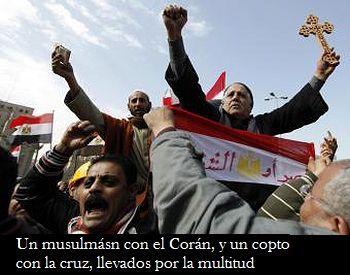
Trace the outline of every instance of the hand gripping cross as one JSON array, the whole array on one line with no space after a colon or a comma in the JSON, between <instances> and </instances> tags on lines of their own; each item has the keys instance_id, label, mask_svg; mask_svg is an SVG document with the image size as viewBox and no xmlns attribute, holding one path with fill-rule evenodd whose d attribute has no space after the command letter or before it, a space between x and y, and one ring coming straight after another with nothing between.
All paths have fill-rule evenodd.
<instances>
[{"instance_id":1,"label":"hand gripping cross","mask_svg":"<svg viewBox=\"0 0 350 275\"><path fill-rule=\"evenodd\" d=\"M332 65L338 62L338 61L334 55L332 55L332 50L329 46L323 34L324 31L328 34L329 34L334 30L334 26L330 23L326 22L322 25L318 23L319 19L318 17L313 15L309 15L306 21L306 24L301 27L299 31L299 34L305 36L303 37L308 37L310 33L311 34L316 35L317 38L326 54L323 56L323 60L328 63Z\"/></svg>"}]
</instances>

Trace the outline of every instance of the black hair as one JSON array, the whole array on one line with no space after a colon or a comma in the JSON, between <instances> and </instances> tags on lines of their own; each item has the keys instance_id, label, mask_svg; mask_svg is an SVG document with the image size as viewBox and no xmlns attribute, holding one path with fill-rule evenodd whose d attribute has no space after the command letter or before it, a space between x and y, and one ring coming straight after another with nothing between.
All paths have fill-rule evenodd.
<instances>
[{"instance_id":1,"label":"black hair","mask_svg":"<svg viewBox=\"0 0 350 275\"><path fill-rule=\"evenodd\" d=\"M251 100L251 109L253 109L254 102L253 99L253 95L249 87L245 84L241 82L234 82L234 83L226 87L224 91L224 96L228 88L232 86L234 84L238 84L244 87L248 92L250 96Z\"/></svg>"},{"instance_id":2,"label":"black hair","mask_svg":"<svg viewBox=\"0 0 350 275\"><path fill-rule=\"evenodd\" d=\"M126 179L128 185L131 185L135 183L137 178L137 169L134 163L127 157L123 155L106 154L106 155L101 156L91 160L91 164L88 170L89 171L92 166L97 163L102 162L111 162L119 165L122 169L125 175Z\"/></svg>"}]
</instances>

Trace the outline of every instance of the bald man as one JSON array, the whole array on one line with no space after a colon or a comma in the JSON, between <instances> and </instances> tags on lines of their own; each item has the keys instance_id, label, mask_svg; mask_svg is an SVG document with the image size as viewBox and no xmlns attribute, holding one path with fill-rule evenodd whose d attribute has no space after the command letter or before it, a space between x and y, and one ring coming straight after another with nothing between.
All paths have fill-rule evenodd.
<instances>
[{"instance_id":1,"label":"bald man","mask_svg":"<svg viewBox=\"0 0 350 275\"><path fill-rule=\"evenodd\" d=\"M141 90L135 90L129 95L127 106L132 116L125 119L118 119L101 112L89 98L78 83L75 77L73 68L70 62L64 62L64 56L55 50L52 55L52 69L54 73L64 78L70 89L67 93L64 102L75 115L81 120L89 120L92 124L96 126L100 136L104 139L105 143L104 153L117 154L122 154L130 157L137 167L138 174L137 179L138 193L140 194L137 199L138 203L144 200L147 183L149 167L148 155L150 140L150 132L143 119L143 115L149 112L152 105L148 95Z\"/></svg>"},{"instance_id":2,"label":"bald man","mask_svg":"<svg viewBox=\"0 0 350 275\"><path fill-rule=\"evenodd\" d=\"M339 234L348 235L350 234L350 159L337 161L331 164L320 174L318 179L312 188L306 192L305 200L300 211L300 219L302 222L312 226L322 227Z\"/></svg>"}]
</instances>

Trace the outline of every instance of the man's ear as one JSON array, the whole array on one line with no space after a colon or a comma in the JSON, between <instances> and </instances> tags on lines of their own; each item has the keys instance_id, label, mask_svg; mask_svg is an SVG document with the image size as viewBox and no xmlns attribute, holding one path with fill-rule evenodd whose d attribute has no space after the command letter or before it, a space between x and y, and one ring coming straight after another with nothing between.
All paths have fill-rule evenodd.
<instances>
[{"instance_id":1,"label":"man's ear","mask_svg":"<svg viewBox=\"0 0 350 275\"><path fill-rule=\"evenodd\" d=\"M339 216L335 216L334 219L335 230L332 230L342 235L349 235L350 233L350 226L344 218Z\"/></svg>"},{"instance_id":2,"label":"man's ear","mask_svg":"<svg viewBox=\"0 0 350 275\"><path fill-rule=\"evenodd\" d=\"M129 101L127 105L129 112L131 110L130 106L130 102Z\"/></svg>"}]
</instances>

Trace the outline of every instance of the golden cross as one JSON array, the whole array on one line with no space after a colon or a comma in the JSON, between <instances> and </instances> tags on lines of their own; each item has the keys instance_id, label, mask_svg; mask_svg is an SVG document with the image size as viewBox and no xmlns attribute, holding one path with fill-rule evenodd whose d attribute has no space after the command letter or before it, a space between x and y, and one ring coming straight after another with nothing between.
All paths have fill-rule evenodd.
<instances>
[{"instance_id":1,"label":"golden cross","mask_svg":"<svg viewBox=\"0 0 350 275\"><path fill-rule=\"evenodd\" d=\"M306 25L302 25L302 26L299 31L299 34L305 36L303 37L308 37L310 33L311 34L315 35L317 38L326 54L323 56L323 60L328 63L333 65L334 64L338 62L338 61L334 55L332 55L332 50L329 46L323 34L324 31L328 34L329 34L334 30L334 26L330 23L326 22L322 25L318 23L319 19L318 17L313 15L309 15L306 21Z\"/></svg>"}]
</instances>

